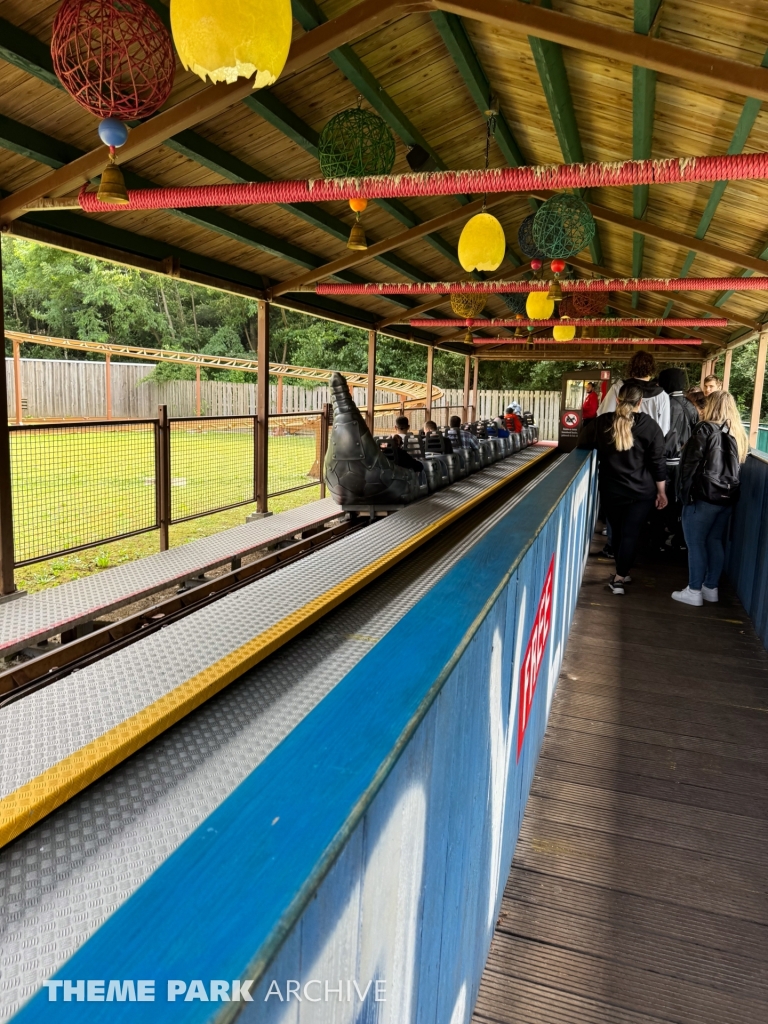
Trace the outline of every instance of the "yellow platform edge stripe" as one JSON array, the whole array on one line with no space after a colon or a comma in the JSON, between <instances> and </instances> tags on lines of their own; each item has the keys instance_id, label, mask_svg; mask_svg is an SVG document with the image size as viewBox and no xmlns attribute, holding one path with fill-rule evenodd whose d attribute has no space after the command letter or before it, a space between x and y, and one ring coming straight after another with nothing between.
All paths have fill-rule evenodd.
<instances>
[{"instance_id":1,"label":"yellow platform edge stripe","mask_svg":"<svg viewBox=\"0 0 768 1024\"><path fill-rule=\"evenodd\" d=\"M554 451L547 446L540 454L360 570L164 695L140 711L50 767L0 800L0 847L6 845L202 704L396 564L406 556Z\"/></svg>"}]
</instances>

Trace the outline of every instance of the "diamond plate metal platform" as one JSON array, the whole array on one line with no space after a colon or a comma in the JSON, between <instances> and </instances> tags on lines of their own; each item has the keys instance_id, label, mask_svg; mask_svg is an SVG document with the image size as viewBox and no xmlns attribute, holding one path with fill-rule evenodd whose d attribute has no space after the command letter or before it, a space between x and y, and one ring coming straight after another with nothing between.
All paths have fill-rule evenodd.
<instances>
[{"instance_id":1,"label":"diamond plate metal platform","mask_svg":"<svg viewBox=\"0 0 768 1024\"><path fill-rule=\"evenodd\" d=\"M487 531L542 480L541 473L510 498L497 497L366 588L361 594L334 611L13 842L0 850L0 1021L6 1021L247 776L318 703ZM357 536L369 538L384 522ZM556 466L554 458L543 474Z\"/></svg>"},{"instance_id":2,"label":"diamond plate metal platform","mask_svg":"<svg viewBox=\"0 0 768 1024\"><path fill-rule=\"evenodd\" d=\"M335 502L327 498L170 549L127 564L108 569L95 575L17 599L0 607L0 657L8 656L21 649L84 623L147 596L223 565L234 558L241 558L263 547L340 515L342 511Z\"/></svg>"},{"instance_id":3,"label":"diamond plate metal platform","mask_svg":"<svg viewBox=\"0 0 768 1024\"><path fill-rule=\"evenodd\" d=\"M224 598L6 708L0 716L0 844L17 835L30 820L37 820L141 746L332 608L526 468L551 451L531 447L398 512Z\"/></svg>"}]
</instances>

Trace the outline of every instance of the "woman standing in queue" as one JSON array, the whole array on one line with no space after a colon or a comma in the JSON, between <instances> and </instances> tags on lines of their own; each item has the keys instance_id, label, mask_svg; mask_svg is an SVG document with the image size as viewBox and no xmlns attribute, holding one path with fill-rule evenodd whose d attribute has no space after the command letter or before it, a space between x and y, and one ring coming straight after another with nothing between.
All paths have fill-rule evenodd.
<instances>
[{"instance_id":1,"label":"woman standing in queue","mask_svg":"<svg viewBox=\"0 0 768 1024\"><path fill-rule=\"evenodd\" d=\"M629 573L634 561L641 531L654 505L659 509L666 508L666 467L664 437L658 424L648 415L640 411L644 393L637 384L623 384L618 393L615 411L605 413L586 423L579 448L597 448L599 464L599 486L603 508L611 527L616 570L608 585L613 594L625 594L624 586L631 581Z\"/></svg>"},{"instance_id":2,"label":"woman standing in queue","mask_svg":"<svg viewBox=\"0 0 768 1024\"><path fill-rule=\"evenodd\" d=\"M687 588L672 593L673 600L695 606L702 606L704 602L718 602L718 585L725 558L725 538L733 507L739 495L740 470L750 448L734 399L727 391L713 391L707 398L700 420L683 450L679 468L678 497L682 504L682 525L688 551L689 581Z\"/></svg>"}]
</instances>

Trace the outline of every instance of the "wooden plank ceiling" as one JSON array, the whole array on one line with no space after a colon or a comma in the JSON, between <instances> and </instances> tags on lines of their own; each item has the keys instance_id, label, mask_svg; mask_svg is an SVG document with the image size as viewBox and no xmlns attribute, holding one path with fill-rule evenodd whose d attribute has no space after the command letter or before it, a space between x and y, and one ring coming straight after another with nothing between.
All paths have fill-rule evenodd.
<instances>
[{"instance_id":1,"label":"wooden plank ceiling","mask_svg":"<svg viewBox=\"0 0 768 1024\"><path fill-rule=\"evenodd\" d=\"M406 153L415 142L432 151L440 166L457 169L483 166L488 95L496 95L501 113L490 157L493 166L768 151L768 117L759 100L723 91L715 80L704 84L526 35L518 29L438 10L407 13L223 111L124 165L132 177L162 186L318 176L317 135L331 116L362 101L386 117L397 142L396 172L407 172ZM41 212L13 222L6 230L151 267L163 261L174 273L253 293L344 256L352 215L344 203L286 206L86 215L75 212ZM586 198L598 209L598 236L573 265L578 276L736 276L752 272L724 256L697 250L701 242L768 260L768 232L761 215L766 193L763 181L593 190ZM54 81L48 49L57 4L41 0L3 0L0 16L0 189L10 194L99 145L96 119L77 106ZM538 4L589 23L644 35L755 67L768 63L768 5L756 0L540 0ZM762 293L641 295L617 297L615 309L645 315L705 315L718 306L733 326L702 331L705 356L752 334L764 315ZM375 259L366 256L336 280L460 280L463 275L455 256L462 218L437 233L408 242ZM363 218L369 244L401 234L419 223L462 208L456 197L373 202ZM289 302L369 327L422 301L358 296L340 303L303 293L284 297ZM295 40L355 6L352 0L293 0ZM508 258L498 274L510 275L525 261L517 245L517 228L537 201L520 195L494 209L508 234ZM169 107L206 88L179 65ZM451 330L416 331L394 326L386 333L435 343L450 336ZM490 298L485 314L502 317L508 311L502 299ZM611 222L616 213L635 220L630 225ZM152 0L152 5L168 18L164 0ZM566 346L562 358L578 354L576 346ZM670 340L687 332L662 330ZM469 352L453 339L447 347ZM430 312L447 316L447 304ZM509 9L524 0L506 0ZM500 352L485 348L483 358Z\"/></svg>"}]
</instances>

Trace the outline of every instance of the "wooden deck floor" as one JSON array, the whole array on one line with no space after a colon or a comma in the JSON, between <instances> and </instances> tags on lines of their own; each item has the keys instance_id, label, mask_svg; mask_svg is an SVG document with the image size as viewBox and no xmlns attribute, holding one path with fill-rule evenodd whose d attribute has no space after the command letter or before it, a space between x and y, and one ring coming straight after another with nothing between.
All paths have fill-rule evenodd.
<instances>
[{"instance_id":1,"label":"wooden deck floor","mask_svg":"<svg viewBox=\"0 0 768 1024\"><path fill-rule=\"evenodd\" d=\"M735 596L726 588L719 604L697 609L676 604L668 595L686 583L684 567L653 563L639 566L625 597L614 596L604 587L610 563L591 556L548 729L473 1018L474 1024L652 1024L766 1024L768 1020L768 658Z\"/></svg>"}]
</instances>

